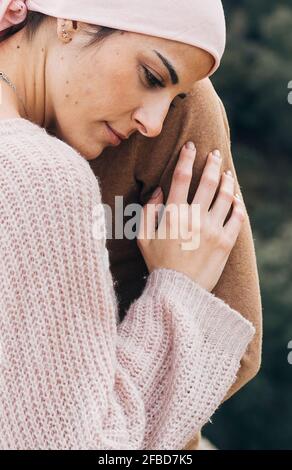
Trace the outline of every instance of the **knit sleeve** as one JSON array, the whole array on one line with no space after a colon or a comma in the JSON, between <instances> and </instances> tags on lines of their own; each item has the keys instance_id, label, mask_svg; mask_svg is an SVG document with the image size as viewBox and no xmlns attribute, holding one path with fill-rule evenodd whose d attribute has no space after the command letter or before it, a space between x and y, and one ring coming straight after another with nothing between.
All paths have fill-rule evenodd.
<instances>
[{"instance_id":1,"label":"knit sleeve","mask_svg":"<svg viewBox=\"0 0 292 470\"><path fill-rule=\"evenodd\" d=\"M131 305L123 322L118 324L117 303L105 243L105 221L98 183L86 162L79 156L60 145L51 145L39 158L24 154L1 165L0 212L1 216L0 327L0 449L181 449L212 415L236 377L241 358L254 333L254 327L238 313L181 273L163 269L154 271L150 276L142 296Z\"/></svg>"}]
</instances>

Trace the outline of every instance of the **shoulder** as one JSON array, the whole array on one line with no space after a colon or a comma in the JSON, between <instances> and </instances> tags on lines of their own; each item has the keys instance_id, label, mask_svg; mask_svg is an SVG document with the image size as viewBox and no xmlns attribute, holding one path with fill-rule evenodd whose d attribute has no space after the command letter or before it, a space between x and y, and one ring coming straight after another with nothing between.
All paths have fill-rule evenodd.
<instances>
[{"instance_id":1,"label":"shoulder","mask_svg":"<svg viewBox=\"0 0 292 470\"><path fill-rule=\"evenodd\" d=\"M35 192L37 188L44 191L52 192L56 195L78 197L94 197L95 201L101 198L98 180L93 173L87 161L74 149L59 139L48 134L46 130L33 123L23 119L17 119L10 122L0 123L1 144L0 149L0 157L1 173L0 178L2 187L10 184L19 190ZM6 127L5 132L2 130Z\"/></svg>"},{"instance_id":2,"label":"shoulder","mask_svg":"<svg viewBox=\"0 0 292 470\"><path fill-rule=\"evenodd\" d=\"M219 98L214 86L209 78L206 78L195 83L192 88L191 95L193 99L199 101L203 101L206 105L216 104Z\"/></svg>"},{"instance_id":3,"label":"shoulder","mask_svg":"<svg viewBox=\"0 0 292 470\"><path fill-rule=\"evenodd\" d=\"M42 245L51 253L58 253L62 257L66 251L71 255L72 250L85 250L85 253L95 253L100 249L105 247L105 213L101 198L99 183L86 160L72 148L58 139L37 128L27 127L27 132L20 132L2 140L0 146L0 217L3 222L3 228L0 239L10 237L24 248L31 249L31 245L35 245L35 251Z\"/></svg>"},{"instance_id":4,"label":"shoulder","mask_svg":"<svg viewBox=\"0 0 292 470\"><path fill-rule=\"evenodd\" d=\"M224 127L223 117L223 113L224 107L220 98L210 79L208 78L200 81L194 84L193 88L188 101L188 106L189 110L195 118L199 118L201 123L208 129L212 126L214 130L219 124L219 128Z\"/></svg>"}]
</instances>

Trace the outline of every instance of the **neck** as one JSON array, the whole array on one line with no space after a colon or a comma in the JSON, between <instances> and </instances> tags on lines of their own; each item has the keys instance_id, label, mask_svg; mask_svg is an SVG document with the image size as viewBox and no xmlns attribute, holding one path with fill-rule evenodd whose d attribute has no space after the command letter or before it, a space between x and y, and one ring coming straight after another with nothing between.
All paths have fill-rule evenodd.
<instances>
[{"instance_id":1,"label":"neck","mask_svg":"<svg viewBox=\"0 0 292 470\"><path fill-rule=\"evenodd\" d=\"M1 95L0 118L18 117L22 117L34 122L42 127L50 128L54 121L53 110L50 104L46 73L47 51L46 41L44 37L39 35L38 40L31 43L26 39L24 30L22 30L0 43L0 70L6 74L17 89L17 93L21 100L17 96L13 89L6 83L1 80Z\"/></svg>"}]
</instances>

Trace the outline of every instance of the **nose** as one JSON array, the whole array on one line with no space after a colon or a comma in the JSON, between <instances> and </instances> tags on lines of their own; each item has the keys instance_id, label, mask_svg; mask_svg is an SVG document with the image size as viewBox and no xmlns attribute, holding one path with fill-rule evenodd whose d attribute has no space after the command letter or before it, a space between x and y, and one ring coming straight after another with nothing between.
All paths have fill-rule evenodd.
<instances>
[{"instance_id":1,"label":"nose","mask_svg":"<svg viewBox=\"0 0 292 470\"><path fill-rule=\"evenodd\" d=\"M139 132L147 137L152 138L156 137L160 135L163 127L164 122L168 113L170 105L170 100L165 98L161 99L157 99L157 97L152 97L151 101L145 103L134 112L133 118L136 122L136 126Z\"/></svg>"}]
</instances>

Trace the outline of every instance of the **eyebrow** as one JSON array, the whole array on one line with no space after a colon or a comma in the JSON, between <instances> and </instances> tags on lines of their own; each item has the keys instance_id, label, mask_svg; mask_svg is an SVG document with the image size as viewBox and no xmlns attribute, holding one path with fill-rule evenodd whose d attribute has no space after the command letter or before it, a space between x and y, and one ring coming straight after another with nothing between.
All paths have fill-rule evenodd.
<instances>
[{"instance_id":1,"label":"eyebrow","mask_svg":"<svg viewBox=\"0 0 292 470\"><path fill-rule=\"evenodd\" d=\"M157 55L168 70L173 85L175 85L179 83L179 78L176 71L171 63L161 54L158 51L154 50L152 51Z\"/></svg>"}]
</instances>

